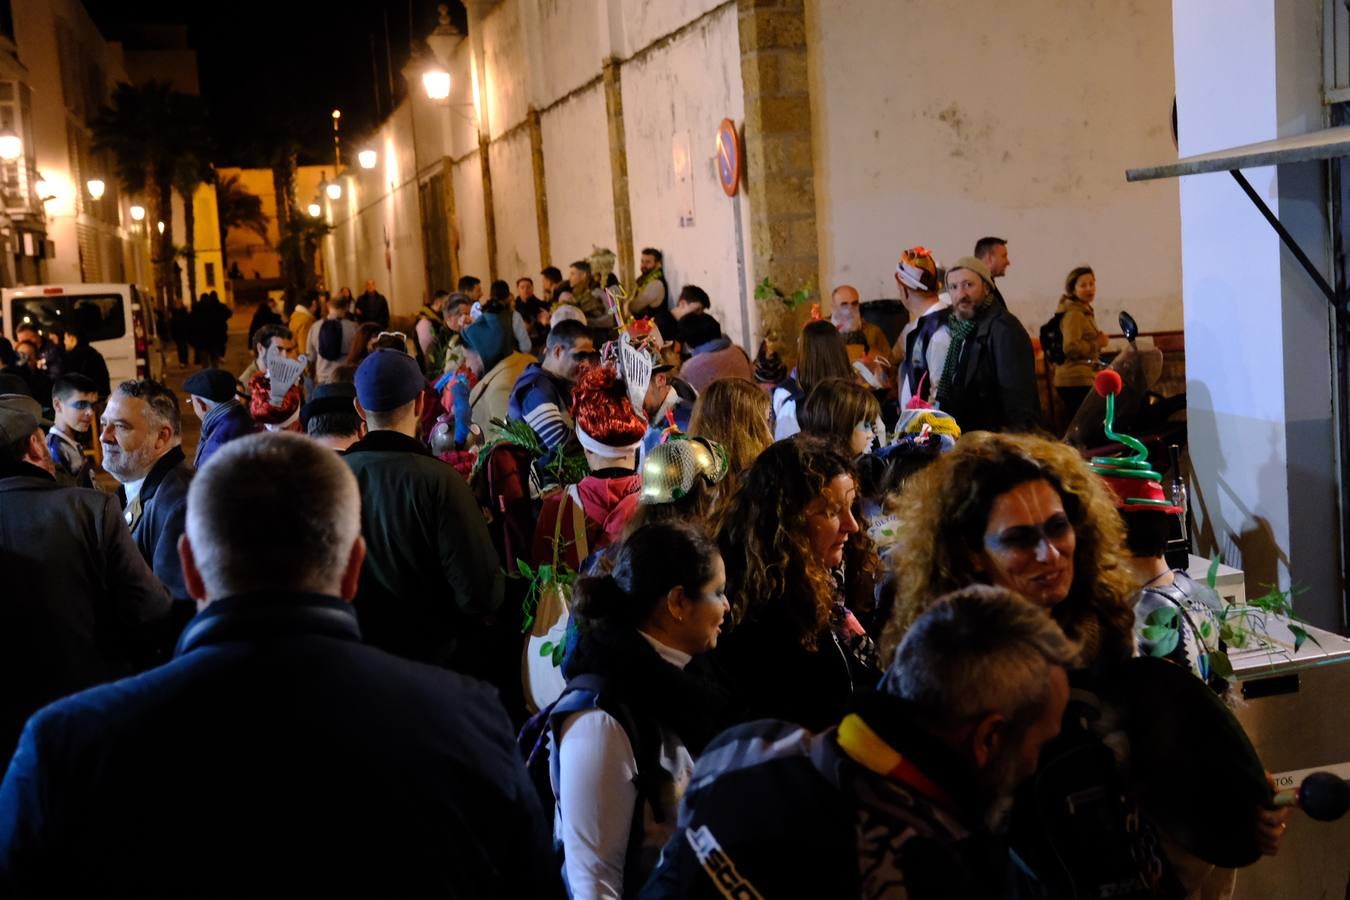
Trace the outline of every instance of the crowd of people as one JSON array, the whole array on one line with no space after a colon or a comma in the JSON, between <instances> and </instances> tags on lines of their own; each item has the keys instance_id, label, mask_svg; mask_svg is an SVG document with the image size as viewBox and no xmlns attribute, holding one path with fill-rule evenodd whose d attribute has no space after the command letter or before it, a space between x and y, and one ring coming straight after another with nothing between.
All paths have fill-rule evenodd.
<instances>
[{"instance_id":1,"label":"crowd of people","mask_svg":"<svg viewBox=\"0 0 1350 900\"><path fill-rule=\"evenodd\" d=\"M468 277L432 294L402 331L372 279L360 296L314 292L254 316L247 369L223 371L213 343L182 397L149 378L108 386L60 371L47 408L19 377L0 393L0 554L8 587L1 638L0 894L229 895L269 888L311 894L436 894L464 897L1217 897L1231 894L1236 863L1277 851L1288 813L1267 808L1269 784L1257 765L1221 824L1200 808L1184 824L1148 805L1129 764L1130 686L1143 677L1206 690L1175 692L1243 739L1209 659L1218 652L1217 597L1163 559L1173 508L1143 455L1093 461L1042 431L1032 340L995 283L1010 265L1006 240L988 237L944 270L922 245L903 251L893 274L909 321L892 336L867 318L857 289L841 284L789 347L742 348L721 332L715 301L695 284L672 291L659 249L643 249L639 278L625 289L584 260L509 284ZM1092 270L1071 271L1057 316L1065 359L1054 380L1066 403L1080 403L1100 370ZM82 439L94 424L115 494L99 490ZM202 420L191 460L182 444L182 402ZM1224 826L1227 856L1189 837Z\"/></svg>"}]
</instances>

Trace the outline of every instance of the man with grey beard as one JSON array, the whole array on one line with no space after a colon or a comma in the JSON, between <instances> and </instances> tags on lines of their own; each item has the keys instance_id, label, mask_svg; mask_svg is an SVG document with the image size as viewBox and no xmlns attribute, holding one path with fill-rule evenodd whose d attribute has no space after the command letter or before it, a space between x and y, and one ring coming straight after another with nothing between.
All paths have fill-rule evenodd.
<instances>
[{"instance_id":1,"label":"man with grey beard","mask_svg":"<svg viewBox=\"0 0 1350 900\"><path fill-rule=\"evenodd\" d=\"M188 488L194 472L181 449L181 415L177 396L163 384L147 379L122 382L112 393L100 421L105 470L120 482L118 493L131 534L145 560L178 602L189 602L176 545L184 532Z\"/></svg>"},{"instance_id":2,"label":"man with grey beard","mask_svg":"<svg viewBox=\"0 0 1350 900\"><path fill-rule=\"evenodd\" d=\"M1079 651L1045 611L1003 589L974 585L941 598L909 628L876 692L858 697L854 710L836 727L815 736L791 723L762 720L727 730L704 749L682 801L677 828L641 898L686 898L824 896L843 898L989 898L1009 896L1014 877L1007 845L999 833L1017 787L1034 773L1042 746L1056 736L1070 695L1066 668Z\"/></svg>"}]
</instances>

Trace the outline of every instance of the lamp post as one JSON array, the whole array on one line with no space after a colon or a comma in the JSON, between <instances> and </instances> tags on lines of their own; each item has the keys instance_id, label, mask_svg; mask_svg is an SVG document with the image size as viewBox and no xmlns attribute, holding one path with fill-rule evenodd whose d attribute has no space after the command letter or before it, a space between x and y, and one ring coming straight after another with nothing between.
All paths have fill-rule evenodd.
<instances>
[{"instance_id":1,"label":"lamp post","mask_svg":"<svg viewBox=\"0 0 1350 900\"><path fill-rule=\"evenodd\" d=\"M86 187L91 198L96 201L100 200L104 195L106 188L105 182L97 178L91 178L86 183Z\"/></svg>"},{"instance_id":2,"label":"lamp post","mask_svg":"<svg viewBox=\"0 0 1350 900\"><path fill-rule=\"evenodd\" d=\"M454 55L465 36L450 21L448 4L442 3L437 5L438 25L424 40L433 55L436 64L425 69L422 75L423 88L429 100L446 106L446 140L449 141L453 132L453 117L450 96L452 88L451 68ZM495 275L496 242L493 205L487 164L488 152L480 137L480 151L484 190L484 219L489 253L490 275ZM449 256L452 279L459 274L458 250L451 244ZM453 192L453 175L447 163L444 176L450 184L449 191ZM452 194L450 202L453 211Z\"/></svg>"},{"instance_id":3,"label":"lamp post","mask_svg":"<svg viewBox=\"0 0 1350 900\"><path fill-rule=\"evenodd\" d=\"M0 132L0 160L7 162L15 162L22 154L22 139L10 129L6 129Z\"/></svg>"},{"instance_id":4,"label":"lamp post","mask_svg":"<svg viewBox=\"0 0 1350 900\"><path fill-rule=\"evenodd\" d=\"M358 152L358 163L363 170L371 170L376 167L378 160L378 153L373 149L364 149Z\"/></svg>"}]
</instances>

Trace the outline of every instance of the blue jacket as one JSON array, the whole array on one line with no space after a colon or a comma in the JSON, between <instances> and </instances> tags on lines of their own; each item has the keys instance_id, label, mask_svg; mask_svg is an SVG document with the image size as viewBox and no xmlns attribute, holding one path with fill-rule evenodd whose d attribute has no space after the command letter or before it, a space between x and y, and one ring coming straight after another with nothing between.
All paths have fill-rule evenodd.
<instances>
[{"instance_id":1,"label":"blue jacket","mask_svg":"<svg viewBox=\"0 0 1350 900\"><path fill-rule=\"evenodd\" d=\"M154 464L140 491L141 515L129 523L133 539L156 576L169 590L174 599L183 603L190 602L183 576L177 548L179 539L185 530L187 495L190 483L195 471L187 462L181 447L174 447ZM118 496L125 510L127 504L125 488L119 488Z\"/></svg>"},{"instance_id":2,"label":"blue jacket","mask_svg":"<svg viewBox=\"0 0 1350 900\"><path fill-rule=\"evenodd\" d=\"M182 637L174 660L158 669L75 695L45 708L30 720L0 792L0 896L354 896L555 897L559 893L545 818L515 750L511 726L492 688L464 676L392 656L363 644L350 606L329 596L268 593L219 599L195 617Z\"/></svg>"},{"instance_id":3,"label":"blue jacket","mask_svg":"<svg viewBox=\"0 0 1350 900\"><path fill-rule=\"evenodd\" d=\"M257 427L248 411L238 399L232 399L213 408L203 419L200 439L193 463L194 468L201 468L218 449L230 441L255 433Z\"/></svg>"}]
</instances>

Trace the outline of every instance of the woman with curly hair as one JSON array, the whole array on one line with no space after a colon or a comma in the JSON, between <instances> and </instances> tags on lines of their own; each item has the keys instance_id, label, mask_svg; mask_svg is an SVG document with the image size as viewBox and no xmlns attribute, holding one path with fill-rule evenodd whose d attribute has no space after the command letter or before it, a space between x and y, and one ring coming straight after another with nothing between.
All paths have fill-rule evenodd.
<instances>
[{"instance_id":1,"label":"woman with curly hair","mask_svg":"<svg viewBox=\"0 0 1350 900\"><path fill-rule=\"evenodd\" d=\"M1123 534L1112 493L1070 446L1034 436L976 432L961 438L956 448L910 480L898 510L898 588L894 611L882 637L883 654L896 647L913 621L939 597L972 583L989 583L1012 590L1046 608L1070 638L1083 643L1079 668L1100 670L1133 655L1133 583L1122 560Z\"/></svg>"},{"instance_id":2,"label":"woman with curly hair","mask_svg":"<svg viewBox=\"0 0 1350 900\"><path fill-rule=\"evenodd\" d=\"M716 655L748 718L780 718L818 730L834 725L850 708L854 693L872 687L879 673L870 639L843 603L837 573L865 574L876 570L876 558L852 511L856 496L853 470L847 457L819 439L802 436L773 444L759 457L721 516L718 541L727 564L728 592L736 624Z\"/></svg>"},{"instance_id":3,"label":"woman with curly hair","mask_svg":"<svg viewBox=\"0 0 1350 900\"><path fill-rule=\"evenodd\" d=\"M714 381L700 394L691 417L689 432L692 437L702 437L717 443L727 454L727 475L713 491L712 506L733 494L742 476L774 439L769 423L772 406L768 395L750 381L738 378L726 378Z\"/></svg>"}]
</instances>

